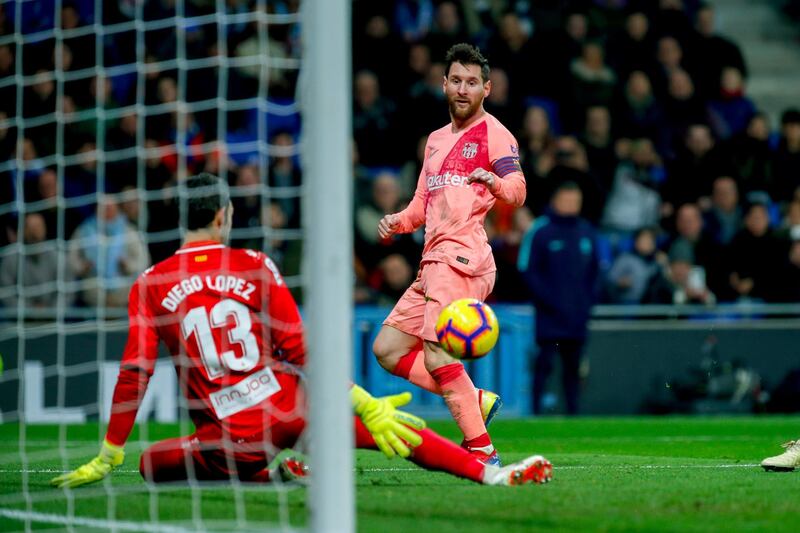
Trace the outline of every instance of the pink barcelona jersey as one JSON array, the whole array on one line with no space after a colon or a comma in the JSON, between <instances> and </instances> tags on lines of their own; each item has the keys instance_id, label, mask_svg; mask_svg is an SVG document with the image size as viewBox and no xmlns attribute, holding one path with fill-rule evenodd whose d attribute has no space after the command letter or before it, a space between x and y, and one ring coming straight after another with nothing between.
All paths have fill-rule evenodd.
<instances>
[{"instance_id":1,"label":"pink barcelona jersey","mask_svg":"<svg viewBox=\"0 0 800 533\"><path fill-rule=\"evenodd\" d=\"M425 243L422 262L443 262L466 275L473 276L482 275L496 270L492 253L484 227L485 218L497 198L518 207L525 202L526 190L525 179L520 167L518 145L512 134L492 115L486 113L468 129L453 133L451 123L431 133L425 147L425 159L414 196L408 207L400 213L400 233L413 232L425 223ZM467 179L476 168L482 168L497 175L497 189L492 193L481 183L468 184Z\"/></svg>"}]
</instances>

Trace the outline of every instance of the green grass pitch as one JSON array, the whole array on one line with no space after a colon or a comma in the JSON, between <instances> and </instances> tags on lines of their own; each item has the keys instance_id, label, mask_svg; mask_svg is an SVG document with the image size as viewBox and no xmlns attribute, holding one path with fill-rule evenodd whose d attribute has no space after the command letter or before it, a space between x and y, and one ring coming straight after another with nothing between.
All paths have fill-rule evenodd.
<instances>
[{"instance_id":1,"label":"green grass pitch","mask_svg":"<svg viewBox=\"0 0 800 533\"><path fill-rule=\"evenodd\" d=\"M800 436L800 417L637 418L604 418L499 420L491 427L494 440L506 463L536 452L546 455L554 463L554 480L550 485L515 488L479 486L441 473L429 473L401 460L388 461L375 452L357 451L357 530L365 532L422 532L607 531L797 531L800 527L800 473L765 473L756 465L764 456L780 453L779 443ZM69 511L85 521L76 524L75 531L106 530L115 522L122 531L143 528L153 531L157 516L163 531L188 531L200 524L192 519L202 516L204 527L224 531L264 530L264 523L302 527L306 519L306 489L276 490L250 486L238 494L225 486L205 486L193 489L180 484L153 491L140 480L137 470L140 449L134 440L127 448L126 463L113 474L111 484L76 489L70 494L48 487L48 480L64 469L58 446L60 433L57 427L30 426L26 431L27 468L22 472L17 424L0 425L0 531L25 530L25 522L8 516L11 509L45 520L62 521ZM68 427L62 434L66 438L62 453L74 468L96 453L100 432L96 425ZM148 441L179 435L177 426L152 424L146 427ZM453 422L435 422L430 425L450 438L458 437ZM32 529L65 528L65 524L32 521ZM27 476L30 503L22 492L23 476Z\"/></svg>"}]
</instances>

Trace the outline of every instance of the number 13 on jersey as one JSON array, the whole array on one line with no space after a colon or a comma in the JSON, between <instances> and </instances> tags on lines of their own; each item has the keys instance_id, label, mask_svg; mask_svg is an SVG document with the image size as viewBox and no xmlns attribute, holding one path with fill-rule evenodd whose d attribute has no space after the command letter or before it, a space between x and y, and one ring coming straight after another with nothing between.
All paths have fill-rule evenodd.
<instances>
[{"instance_id":1,"label":"number 13 on jersey","mask_svg":"<svg viewBox=\"0 0 800 533\"><path fill-rule=\"evenodd\" d=\"M260 352L256 337L252 332L252 322L249 309L241 303L232 299L225 299L214 305L208 313L204 306L195 307L186 314L181 324L183 336L188 341L193 333L196 338L199 352L209 379L218 379L229 371L246 372L253 369L259 362ZM233 350L227 350L221 353L218 349L211 328L226 328L230 316L234 317L235 325L229 328L227 332L229 342L239 344L242 350L242 356L238 358Z\"/></svg>"}]
</instances>

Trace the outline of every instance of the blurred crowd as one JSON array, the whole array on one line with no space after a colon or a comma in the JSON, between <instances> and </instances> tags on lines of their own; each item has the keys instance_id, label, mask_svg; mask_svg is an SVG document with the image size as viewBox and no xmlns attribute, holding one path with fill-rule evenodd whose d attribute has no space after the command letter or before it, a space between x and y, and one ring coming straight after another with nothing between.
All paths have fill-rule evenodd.
<instances>
[{"instance_id":1,"label":"blurred crowd","mask_svg":"<svg viewBox=\"0 0 800 533\"><path fill-rule=\"evenodd\" d=\"M235 207L233 245L266 250L291 275L300 271L299 213L301 174L296 148L300 121L295 98L300 50L297 0L273 1L230 0L224 3L227 17L220 17L214 0L128 2L124 0L103 2L100 14L94 0L21 2L4 2L0 9L0 83L0 302L13 310L19 301L17 282L23 287L28 308L62 305L125 306L130 285L144 268L171 255L180 244L177 184L185 177L205 170L228 178ZM182 32L175 32L175 16L187 17ZM137 35L137 17L151 26ZM26 38L21 46L8 38L17 32ZM263 49L269 49L270 68L264 68ZM60 287L65 300L56 302L52 295ZM103 24L103 35L96 34L95 23ZM23 76L21 85L14 82L15 75ZM61 29L62 38L57 38L53 28ZM20 241L25 247L6 246Z\"/></svg>"},{"instance_id":2,"label":"blurred crowd","mask_svg":"<svg viewBox=\"0 0 800 533\"><path fill-rule=\"evenodd\" d=\"M381 215L400 209L413 193L426 134L449 121L441 88L444 52L453 42L468 41L481 47L491 64L492 92L485 107L516 134L528 187L527 206L516 210L499 204L490 215L487 228L499 269L494 297L501 302L526 299L516 267L520 240L530 225L548 209L552 192L563 182L576 182L584 195L581 216L598 228L597 249L601 274L600 301L607 303L715 303L750 299L771 302L800 302L800 111L787 108L776 125L746 96L747 66L736 43L717 33L714 7L695 0L496 1L402 0L378 7L366 0L354 3L354 132L360 168L356 218L356 250L363 297L390 302L412 281L419 256L420 234L381 243L374 228Z\"/></svg>"},{"instance_id":3,"label":"blurred crowd","mask_svg":"<svg viewBox=\"0 0 800 533\"><path fill-rule=\"evenodd\" d=\"M356 302L391 304L412 281L422 249L422 232L379 240L376 224L384 214L400 210L414 193L427 133L449 122L442 86L445 50L458 41L477 44L490 61L492 90L485 107L516 135L528 186L527 206L517 209L497 204L486 224L498 266L497 301L523 299L516 263L521 237L547 208L552 191L565 182L577 183L583 194L582 216L597 227L602 300L611 303L725 302L746 299L800 302L800 111L788 108L775 124L747 96L748 69L736 43L717 34L714 8L697 0L353 0L353 132ZM296 59L301 59L299 23L284 15L296 12L298 0L226 0L227 19L213 17L218 2L207 0L108 1L97 15L94 0L46 0L20 4L20 28L15 27L16 1L0 5L0 31L4 37L19 31L28 37L23 45L0 44L0 259L0 302L15 307L17 282L32 288L24 294L29 306L51 306L54 280L75 284L66 304L124 304L126 288L142 268L171 254L179 244L176 184L185 176L205 170L226 177L233 188L235 244L266 250L290 276L299 272L301 244L291 231L300 229L300 188L303 178L296 147L300 125L294 102L297 83ZM179 34L169 22L177 13L193 20ZM138 37L133 21L138 11L151 28ZM57 25L67 32L58 41L48 31ZM7 80L19 73L25 75L22 88ZM93 32L93 23L104 22L104 36ZM269 49L270 65L262 69L264 46ZM15 128L17 116L26 120L22 133ZM263 11L262 23L245 14ZM64 247L46 245L56 238Z\"/></svg>"}]
</instances>

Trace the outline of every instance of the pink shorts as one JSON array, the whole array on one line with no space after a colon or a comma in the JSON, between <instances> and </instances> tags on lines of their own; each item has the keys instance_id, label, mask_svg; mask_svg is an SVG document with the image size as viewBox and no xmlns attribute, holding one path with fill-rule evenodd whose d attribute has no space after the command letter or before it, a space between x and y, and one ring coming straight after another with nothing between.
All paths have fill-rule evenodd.
<instances>
[{"instance_id":1,"label":"pink shorts","mask_svg":"<svg viewBox=\"0 0 800 533\"><path fill-rule=\"evenodd\" d=\"M435 330L435 326L442 309L454 300L465 298L476 298L482 301L489 297L495 282L495 272L473 277L462 274L445 263L439 262L430 262L422 265L416 279L405 292L383 324L390 326L410 335L429 341L438 342Z\"/></svg>"}]
</instances>

